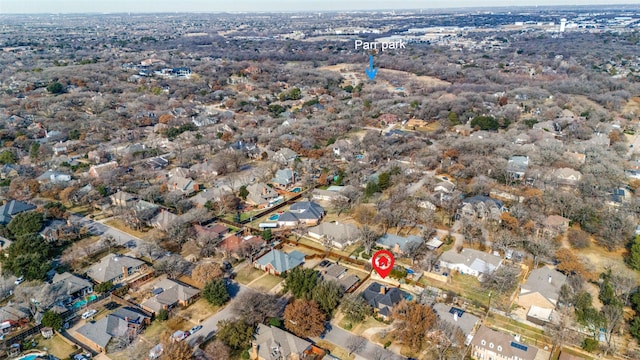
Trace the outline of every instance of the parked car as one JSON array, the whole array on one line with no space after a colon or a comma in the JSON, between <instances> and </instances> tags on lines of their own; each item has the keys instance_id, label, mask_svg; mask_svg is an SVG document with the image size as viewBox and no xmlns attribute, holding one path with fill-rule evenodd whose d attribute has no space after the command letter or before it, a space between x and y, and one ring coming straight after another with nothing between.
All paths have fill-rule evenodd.
<instances>
[{"instance_id":1,"label":"parked car","mask_svg":"<svg viewBox=\"0 0 640 360\"><path fill-rule=\"evenodd\" d=\"M16 284L14 285L18 285L24 282L24 276L21 276L17 278L14 283Z\"/></svg>"},{"instance_id":2,"label":"parked car","mask_svg":"<svg viewBox=\"0 0 640 360\"><path fill-rule=\"evenodd\" d=\"M93 309L92 309L85 312L81 315L82 319L86 319L85 320L93 316L97 313L97 310Z\"/></svg>"},{"instance_id":3,"label":"parked car","mask_svg":"<svg viewBox=\"0 0 640 360\"><path fill-rule=\"evenodd\" d=\"M188 331L177 331L172 335L172 339L175 341L179 341L178 342L183 340L190 335Z\"/></svg>"},{"instance_id":4,"label":"parked car","mask_svg":"<svg viewBox=\"0 0 640 360\"><path fill-rule=\"evenodd\" d=\"M188 333L193 334L199 330L202 329L202 325L198 325L196 326L195 326L188 331L190 332Z\"/></svg>"}]
</instances>

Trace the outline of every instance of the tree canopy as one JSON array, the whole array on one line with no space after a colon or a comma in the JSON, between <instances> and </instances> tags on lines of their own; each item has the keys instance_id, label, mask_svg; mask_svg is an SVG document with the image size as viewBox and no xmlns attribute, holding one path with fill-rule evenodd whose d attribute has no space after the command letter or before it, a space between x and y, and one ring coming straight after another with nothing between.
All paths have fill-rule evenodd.
<instances>
[{"instance_id":1,"label":"tree canopy","mask_svg":"<svg viewBox=\"0 0 640 360\"><path fill-rule=\"evenodd\" d=\"M295 300L295 301L286 306L284 313L284 322L285 328L294 334L301 337L313 337L318 336L324 331L326 316L315 301Z\"/></svg>"},{"instance_id":2,"label":"tree canopy","mask_svg":"<svg viewBox=\"0 0 640 360\"><path fill-rule=\"evenodd\" d=\"M26 212L20 213L14 216L10 222L7 227L11 232L14 238L18 238L25 235L30 234L36 233L40 231L44 223L43 214L38 212L32 211Z\"/></svg>"},{"instance_id":3,"label":"tree canopy","mask_svg":"<svg viewBox=\"0 0 640 360\"><path fill-rule=\"evenodd\" d=\"M297 267L286 274L284 290L287 291L291 291L294 296L299 299L300 298L311 299L311 292L317 284L319 276L319 273L315 270L307 268Z\"/></svg>"},{"instance_id":4,"label":"tree canopy","mask_svg":"<svg viewBox=\"0 0 640 360\"><path fill-rule=\"evenodd\" d=\"M226 285L224 279L214 279L206 284L202 291L202 296L211 304L215 306L221 306L231 299Z\"/></svg>"}]
</instances>

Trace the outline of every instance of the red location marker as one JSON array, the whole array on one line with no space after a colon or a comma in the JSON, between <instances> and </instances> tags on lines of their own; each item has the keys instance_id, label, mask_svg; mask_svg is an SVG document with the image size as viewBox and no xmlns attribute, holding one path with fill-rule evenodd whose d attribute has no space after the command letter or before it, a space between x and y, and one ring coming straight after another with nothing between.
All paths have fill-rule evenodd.
<instances>
[{"instance_id":1,"label":"red location marker","mask_svg":"<svg viewBox=\"0 0 640 360\"><path fill-rule=\"evenodd\" d=\"M390 251L386 250L378 250L373 256L371 260L372 262L372 266L381 277L384 278L389 275L389 274L393 268L394 262L394 256Z\"/></svg>"}]
</instances>

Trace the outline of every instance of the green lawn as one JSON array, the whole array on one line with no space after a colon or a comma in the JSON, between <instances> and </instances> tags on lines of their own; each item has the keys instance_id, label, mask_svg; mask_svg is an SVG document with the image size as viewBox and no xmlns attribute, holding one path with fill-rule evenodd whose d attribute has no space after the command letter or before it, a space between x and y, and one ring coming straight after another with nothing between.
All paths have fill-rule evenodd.
<instances>
[{"instance_id":1,"label":"green lawn","mask_svg":"<svg viewBox=\"0 0 640 360\"><path fill-rule=\"evenodd\" d=\"M246 285L252 281L256 279L266 272L260 270L253 267L248 264L248 265L237 271L235 279L238 282L244 285Z\"/></svg>"},{"instance_id":2,"label":"green lawn","mask_svg":"<svg viewBox=\"0 0 640 360\"><path fill-rule=\"evenodd\" d=\"M68 358L70 354L74 353L76 351L75 347L69 344L63 340L59 334L55 334L51 339L45 339L41 337L37 337L38 349L47 349L46 351L50 354L60 359L64 359Z\"/></svg>"},{"instance_id":3,"label":"green lawn","mask_svg":"<svg viewBox=\"0 0 640 360\"><path fill-rule=\"evenodd\" d=\"M278 284L284 280L284 279L278 276L271 275L269 274L258 280L251 285L251 287L257 290L261 291L266 292L272 289Z\"/></svg>"}]
</instances>

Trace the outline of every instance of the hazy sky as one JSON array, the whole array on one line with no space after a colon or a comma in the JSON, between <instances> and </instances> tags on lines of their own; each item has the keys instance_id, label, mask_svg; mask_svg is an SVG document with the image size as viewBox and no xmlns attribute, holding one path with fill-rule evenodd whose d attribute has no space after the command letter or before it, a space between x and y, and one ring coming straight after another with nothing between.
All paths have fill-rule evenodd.
<instances>
[{"instance_id":1,"label":"hazy sky","mask_svg":"<svg viewBox=\"0 0 640 360\"><path fill-rule=\"evenodd\" d=\"M0 13L92 13L115 12L202 12L243 11L308 11L387 9L408 9L423 8L499 6L558 5L632 4L638 4L638 0L486 0L482 1L474 0L327 0L323 1L313 0L0 0Z\"/></svg>"}]
</instances>

